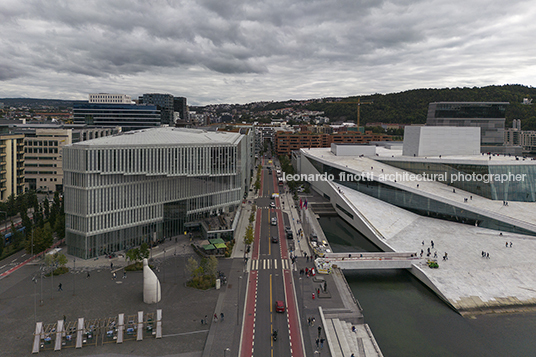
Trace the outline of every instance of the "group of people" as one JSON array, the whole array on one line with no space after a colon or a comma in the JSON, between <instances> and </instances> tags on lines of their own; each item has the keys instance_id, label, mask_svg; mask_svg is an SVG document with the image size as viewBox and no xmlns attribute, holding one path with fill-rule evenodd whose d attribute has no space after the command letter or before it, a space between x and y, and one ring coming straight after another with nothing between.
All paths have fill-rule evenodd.
<instances>
[{"instance_id":1,"label":"group of people","mask_svg":"<svg viewBox=\"0 0 536 357\"><path fill-rule=\"evenodd\" d=\"M201 319L201 324L203 325L207 325L208 323L208 315L205 315L204 319ZM219 320L222 322L224 321L224 313L222 312L221 311ZM213 322L217 322L218 320L218 315L215 313L213 316Z\"/></svg>"}]
</instances>

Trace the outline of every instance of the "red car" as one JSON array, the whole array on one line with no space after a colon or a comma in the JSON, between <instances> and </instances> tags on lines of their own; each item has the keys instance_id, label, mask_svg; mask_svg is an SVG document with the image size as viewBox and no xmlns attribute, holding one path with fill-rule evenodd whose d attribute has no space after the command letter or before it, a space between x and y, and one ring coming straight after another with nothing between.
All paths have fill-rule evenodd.
<instances>
[{"instance_id":1,"label":"red car","mask_svg":"<svg viewBox=\"0 0 536 357\"><path fill-rule=\"evenodd\" d=\"M276 312L281 312L281 313L285 312L285 305L283 301L276 301L275 304L275 308Z\"/></svg>"}]
</instances>

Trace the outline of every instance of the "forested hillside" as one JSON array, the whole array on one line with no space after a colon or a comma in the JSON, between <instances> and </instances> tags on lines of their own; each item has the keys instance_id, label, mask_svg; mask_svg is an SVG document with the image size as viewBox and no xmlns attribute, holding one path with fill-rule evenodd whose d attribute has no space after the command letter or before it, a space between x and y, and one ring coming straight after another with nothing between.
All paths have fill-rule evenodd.
<instances>
[{"instance_id":1,"label":"forested hillside","mask_svg":"<svg viewBox=\"0 0 536 357\"><path fill-rule=\"evenodd\" d=\"M484 87L441 89L420 89L383 95L377 94L360 97L361 102L374 102L370 104L361 104L361 125L376 122L408 124L424 124L426 120L428 104L432 102L451 101L470 102L474 101L487 102L510 102L506 114L506 126L511 127L512 119L521 119L523 130L536 130L536 100L534 105L522 105L524 98L536 98L536 88L519 85L505 85ZM356 104L341 104L325 103L333 99L327 99L320 103L311 103L304 107L308 109L323 111L333 121L344 120L355 121L357 116ZM350 97L341 100L356 102L358 97Z\"/></svg>"}]
</instances>

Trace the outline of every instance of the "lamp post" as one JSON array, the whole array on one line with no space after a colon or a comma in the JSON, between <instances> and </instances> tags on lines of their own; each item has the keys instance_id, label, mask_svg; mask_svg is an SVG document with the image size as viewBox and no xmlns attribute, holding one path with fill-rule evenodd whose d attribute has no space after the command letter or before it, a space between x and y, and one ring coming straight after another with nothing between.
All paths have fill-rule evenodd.
<instances>
[{"instance_id":1,"label":"lamp post","mask_svg":"<svg viewBox=\"0 0 536 357\"><path fill-rule=\"evenodd\" d=\"M76 266L76 260L77 259L73 258L73 265L74 263L73 272L73 296L75 296L75 282Z\"/></svg>"}]
</instances>

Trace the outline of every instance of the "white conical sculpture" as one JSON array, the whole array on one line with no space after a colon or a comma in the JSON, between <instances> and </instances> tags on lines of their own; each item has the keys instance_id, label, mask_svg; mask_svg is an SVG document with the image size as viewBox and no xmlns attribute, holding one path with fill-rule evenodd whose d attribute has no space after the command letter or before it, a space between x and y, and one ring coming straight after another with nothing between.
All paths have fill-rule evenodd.
<instances>
[{"instance_id":1,"label":"white conical sculpture","mask_svg":"<svg viewBox=\"0 0 536 357\"><path fill-rule=\"evenodd\" d=\"M148 260L144 258L143 263L143 298L145 303L150 304L159 302L161 298L161 290L160 283L155 273L151 269L148 265Z\"/></svg>"}]
</instances>

